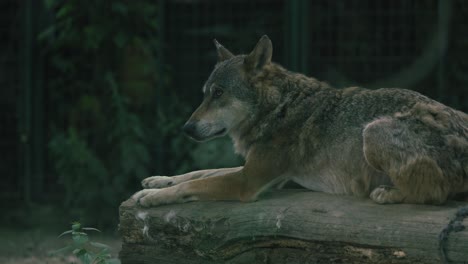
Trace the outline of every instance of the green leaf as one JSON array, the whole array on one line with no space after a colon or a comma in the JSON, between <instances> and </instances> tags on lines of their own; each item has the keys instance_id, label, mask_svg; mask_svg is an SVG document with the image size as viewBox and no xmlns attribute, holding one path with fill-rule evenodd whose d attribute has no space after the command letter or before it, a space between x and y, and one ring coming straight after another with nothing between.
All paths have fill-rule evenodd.
<instances>
[{"instance_id":1,"label":"green leaf","mask_svg":"<svg viewBox=\"0 0 468 264\"><path fill-rule=\"evenodd\" d=\"M44 1L45 3L46 8L51 9L54 7L57 1L58 0L46 0Z\"/></svg>"},{"instance_id":2,"label":"green leaf","mask_svg":"<svg viewBox=\"0 0 468 264\"><path fill-rule=\"evenodd\" d=\"M86 234L82 235L84 234L76 234L78 235L73 235L72 238L74 242L78 245L81 245L87 243L89 240L88 236Z\"/></svg>"},{"instance_id":3,"label":"green leaf","mask_svg":"<svg viewBox=\"0 0 468 264\"><path fill-rule=\"evenodd\" d=\"M99 229L88 227L83 227L82 230L90 231L94 231L101 232Z\"/></svg>"},{"instance_id":4,"label":"green leaf","mask_svg":"<svg viewBox=\"0 0 468 264\"><path fill-rule=\"evenodd\" d=\"M53 25L52 25L48 27L40 33L39 33L37 38L39 41L43 41L47 38L50 38L56 31L56 27Z\"/></svg>"},{"instance_id":5,"label":"green leaf","mask_svg":"<svg viewBox=\"0 0 468 264\"><path fill-rule=\"evenodd\" d=\"M99 252L99 253L95 255L95 259L98 260L99 260L103 263L106 263L103 261L111 258L111 256L108 249L104 249Z\"/></svg>"},{"instance_id":6,"label":"green leaf","mask_svg":"<svg viewBox=\"0 0 468 264\"><path fill-rule=\"evenodd\" d=\"M59 254L62 254L67 252L71 252L73 248L71 245L68 245L68 246L61 248L57 250L50 251L48 254L50 256L55 256Z\"/></svg>"},{"instance_id":7,"label":"green leaf","mask_svg":"<svg viewBox=\"0 0 468 264\"><path fill-rule=\"evenodd\" d=\"M128 14L128 10L127 6L120 2L113 2L111 6L111 10L119 14L127 16L126 15Z\"/></svg>"},{"instance_id":8,"label":"green leaf","mask_svg":"<svg viewBox=\"0 0 468 264\"><path fill-rule=\"evenodd\" d=\"M114 37L113 40L115 44L118 48L123 48L127 42L128 38L127 37L123 32L119 31Z\"/></svg>"},{"instance_id":9,"label":"green leaf","mask_svg":"<svg viewBox=\"0 0 468 264\"><path fill-rule=\"evenodd\" d=\"M78 222L74 222L73 224L72 222L72 230L75 231L75 232L80 230L81 226L82 225Z\"/></svg>"},{"instance_id":10,"label":"green leaf","mask_svg":"<svg viewBox=\"0 0 468 264\"><path fill-rule=\"evenodd\" d=\"M70 4L64 4L58 11L56 15L57 18L62 18L66 16L70 13L72 9L72 5Z\"/></svg>"},{"instance_id":11,"label":"green leaf","mask_svg":"<svg viewBox=\"0 0 468 264\"><path fill-rule=\"evenodd\" d=\"M87 252L82 253L84 254L77 255L78 259L80 259L80 261L81 261L85 264L91 264L93 263L93 259L94 259L92 255Z\"/></svg>"},{"instance_id":12,"label":"green leaf","mask_svg":"<svg viewBox=\"0 0 468 264\"><path fill-rule=\"evenodd\" d=\"M65 72L70 71L73 67L72 63L61 56L57 54L53 56L52 57L52 61L51 61L53 65L63 72Z\"/></svg>"},{"instance_id":13,"label":"green leaf","mask_svg":"<svg viewBox=\"0 0 468 264\"><path fill-rule=\"evenodd\" d=\"M73 230L69 230L67 231L66 231L59 235L58 237L61 237L67 234L69 234L73 232Z\"/></svg>"},{"instance_id":14,"label":"green leaf","mask_svg":"<svg viewBox=\"0 0 468 264\"><path fill-rule=\"evenodd\" d=\"M97 242L90 242L90 244L98 248L103 248L107 249L110 248L108 245Z\"/></svg>"},{"instance_id":15,"label":"green leaf","mask_svg":"<svg viewBox=\"0 0 468 264\"><path fill-rule=\"evenodd\" d=\"M97 26L93 25L89 25L85 27L84 26L83 31L85 35L85 43L87 48L94 50L99 48L103 37L103 32Z\"/></svg>"}]
</instances>

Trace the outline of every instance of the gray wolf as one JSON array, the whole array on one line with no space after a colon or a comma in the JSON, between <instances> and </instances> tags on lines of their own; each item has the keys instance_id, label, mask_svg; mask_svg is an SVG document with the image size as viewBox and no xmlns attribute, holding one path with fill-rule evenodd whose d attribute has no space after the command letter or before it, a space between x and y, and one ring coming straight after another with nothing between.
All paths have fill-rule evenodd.
<instances>
[{"instance_id":1,"label":"gray wolf","mask_svg":"<svg viewBox=\"0 0 468 264\"><path fill-rule=\"evenodd\" d=\"M199 200L227 200L254 201L264 191L280 181L291 180L313 191L369 197L379 204L400 203L431 204L441 204L456 194L468 191L468 115L444 105L416 92L403 89L382 89L372 90L356 87L336 89L325 83L298 73L291 72L271 61L273 48L270 39L264 35L248 55L234 55L215 40L218 58L214 69L203 87L204 100L184 126L184 131L195 140L202 141L226 135L231 136L236 151L246 158L244 167L197 171L172 177L158 176L146 178L141 182L145 189L132 196L143 206L153 206Z\"/></svg>"}]
</instances>

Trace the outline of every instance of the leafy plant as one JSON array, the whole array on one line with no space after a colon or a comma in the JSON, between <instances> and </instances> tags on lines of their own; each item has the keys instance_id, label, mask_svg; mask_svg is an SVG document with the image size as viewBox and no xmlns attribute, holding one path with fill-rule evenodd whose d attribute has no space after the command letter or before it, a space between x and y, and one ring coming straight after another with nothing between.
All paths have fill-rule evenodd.
<instances>
[{"instance_id":1,"label":"leafy plant","mask_svg":"<svg viewBox=\"0 0 468 264\"><path fill-rule=\"evenodd\" d=\"M72 254L78 258L83 264L119 264L120 262L117 258L112 258L109 252L110 247L104 244L96 242L90 240L88 234L84 231L94 231L101 232L95 228L86 227L82 227L80 222L74 222L71 227L73 229L63 232L59 237L70 234L72 239L72 243L60 249L51 252L50 255L67 254Z\"/></svg>"},{"instance_id":2,"label":"leafy plant","mask_svg":"<svg viewBox=\"0 0 468 264\"><path fill-rule=\"evenodd\" d=\"M63 205L69 208L76 208L72 215L79 215L88 222L94 221L100 227L114 225L117 220L117 208L120 202L137 189L141 179L150 175L149 171L154 169L150 162L152 157L151 148L159 148L146 136L152 127L155 110L153 106L156 99L154 87L162 77L157 75L157 5L151 0L133 1L118 1L46 0L46 4L55 18L50 26L39 35L46 54L48 75L46 83L50 131L49 146L49 160L64 190Z\"/></svg>"},{"instance_id":3,"label":"leafy plant","mask_svg":"<svg viewBox=\"0 0 468 264\"><path fill-rule=\"evenodd\" d=\"M194 160L205 168L227 164L229 157L218 160L216 155L204 155L203 147L198 147L180 133L180 129L190 114L192 102L184 96L182 92L171 89L169 70L159 60L158 2L150 0L131 1L127 0L45 0L46 4L53 16L53 20L49 27L38 36L42 44L46 61L46 83L48 126L49 167L57 177L63 193L63 206L71 213L70 217L77 217L100 228L115 226L118 218L117 210L119 203L141 188L140 179L153 175L171 175L201 168L194 165ZM212 152L219 150L217 143L206 145Z\"/></svg>"}]
</instances>

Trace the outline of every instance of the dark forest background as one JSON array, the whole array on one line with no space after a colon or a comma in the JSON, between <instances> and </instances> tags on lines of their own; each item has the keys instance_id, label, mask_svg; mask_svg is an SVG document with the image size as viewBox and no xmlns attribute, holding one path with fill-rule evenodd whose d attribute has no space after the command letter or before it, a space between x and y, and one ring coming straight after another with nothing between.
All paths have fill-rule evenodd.
<instances>
[{"instance_id":1,"label":"dark forest background","mask_svg":"<svg viewBox=\"0 0 468 264\"><path fill-rule=\"evenodd\" d=\"M150 175L170 175L203 168L234 166L243 161L233 153L229 138L224 138L201 144L195 143L182 135L180 128L202 98L201 88L217 59L212 39L217 39L234 53L245 53L251 50L261 35L268 34L274 45L273 60L288 68L327 81L338 88L357 85L371 88L384 87L401 87L415 90L468 113L468 1L406 0L381 1L369 0L317 0L311 1L253 0L138 0L56 0L34 1L1 0L0 8L0 160L2 219L7 225L28 226L44 224L66 224L75 219L102 228L115 229L118 221L118 205L140 188L139 182Z\"/></svg>"}]
</instances>

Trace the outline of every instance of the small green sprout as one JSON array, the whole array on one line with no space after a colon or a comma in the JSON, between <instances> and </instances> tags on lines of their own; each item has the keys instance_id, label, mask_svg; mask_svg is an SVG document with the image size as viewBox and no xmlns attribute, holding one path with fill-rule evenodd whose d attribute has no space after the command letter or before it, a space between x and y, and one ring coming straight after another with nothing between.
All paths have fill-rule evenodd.
<instances>
[{"instance_id":1,"label":"small green sprout","mask_svg":"<svg viewBox=\"0 0 468 264\"><path fill-rule=\"evenodd\" d=\"M72 253L77 258L84 264L120 264L119 260L111 257L111 255L109 252L110 247L107 245L101 243L90 241L88 235L85 231L93 231L102 232L96 228L86 227L82 227L80 222L73 222L71 230L66 231L58 236L61 237L66 235L71 234L72 238L72 243L63 248L54 251L49 254L53 255L64 254L68 254Z\"/></svg>"}]
</instances>

